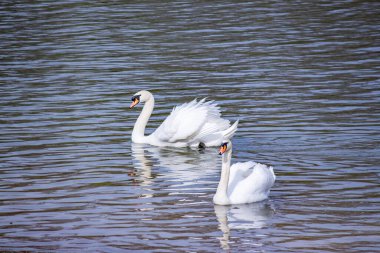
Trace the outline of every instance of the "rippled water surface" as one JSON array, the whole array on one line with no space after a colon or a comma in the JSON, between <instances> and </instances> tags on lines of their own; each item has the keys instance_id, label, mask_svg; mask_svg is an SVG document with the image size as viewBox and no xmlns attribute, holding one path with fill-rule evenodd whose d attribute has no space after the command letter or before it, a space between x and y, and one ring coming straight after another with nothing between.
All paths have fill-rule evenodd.
<instances>
[{"instance_id":1,"label":"rippled water surface","mask_svg":"<svg viewBox=\"0 0 380 253\"><path fill-rule=\"evenodd\" d=\"M376 1L274 1L250 2L230 1L213 2L179 1L157 3L117 1L90 3L78 1L1 1L0 9L0 251L77 252L122 252L127 251L192 252L374 252L380 249L379 177L380 130L380 4ZM148 89L155 95L156 107L148 126L147 133L156 128L170 112L173 106L199 98L207 97L220 103L224 117L234 121L240 119L239 129L234 138L233 161L252 160L273 165L278 178L269 199L263 202L236 206L214 206L212 200L220 175L221 160L214 147L203 151L135 145L131 144L130 135L141 108L128 109L131 95L142 89Z\"/></svg>"}]
</instances>

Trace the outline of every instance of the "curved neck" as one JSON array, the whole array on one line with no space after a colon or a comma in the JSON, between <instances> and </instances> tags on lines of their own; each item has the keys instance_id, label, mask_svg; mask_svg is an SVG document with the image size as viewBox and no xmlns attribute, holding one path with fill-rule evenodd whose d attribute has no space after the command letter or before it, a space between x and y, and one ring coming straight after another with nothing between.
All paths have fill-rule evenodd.
<instances>
[{"instance_id":1,"label":"curved neck","mask_svg":"<svg viewBox=\"0 0 380 253\"><path fill-rule=\"evenodd\" d=\"M147 124L152 113L154 106L154 98L152 95L145 103L141 112L134 126L132 133L132 141L136 143L142 142L143 137L144 139L145 129Z\"/></svg>"},{"instance_id":2,"label":"curved neck","mask_svg":"<svg viewBox=\"0 0 380 253\"><path fill-rule=\"evenodd\" d=\"M221 176L216 193L214 196L214 202L217 204L229 204L228 191L228 186L230 171L230 167L232 152L232 147L223 155L222 160L222 165Z\"/></svg>"}]
</instances>

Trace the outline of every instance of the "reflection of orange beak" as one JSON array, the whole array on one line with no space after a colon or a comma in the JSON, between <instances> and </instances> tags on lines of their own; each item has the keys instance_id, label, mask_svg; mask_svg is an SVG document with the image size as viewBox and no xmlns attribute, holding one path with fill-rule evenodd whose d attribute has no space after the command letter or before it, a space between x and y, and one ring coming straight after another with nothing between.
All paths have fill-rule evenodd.
<instances>
[{"instance_id":1,"label":"reflection of orange beak","mask_svg":"<svg viewBox=\"0 0 380 253\"><path fill-rule=\"evenodd\" d=\"M222 145L221 147L220 145L219 154L220 156L221 154L222 156L223 152L224 154L227 149L227 145Z\"/></svg>"},{"instance_id":2,"label":"reflection of orange beak","mask_svg":"<svg viewBox=\"0 0 380 253\"><path fill-rule=\"evenodd\" d=\"M139 101L136 97L131 104L129 108L131 109L132 108L139 103Z\"/></svg>"}]
</instances>

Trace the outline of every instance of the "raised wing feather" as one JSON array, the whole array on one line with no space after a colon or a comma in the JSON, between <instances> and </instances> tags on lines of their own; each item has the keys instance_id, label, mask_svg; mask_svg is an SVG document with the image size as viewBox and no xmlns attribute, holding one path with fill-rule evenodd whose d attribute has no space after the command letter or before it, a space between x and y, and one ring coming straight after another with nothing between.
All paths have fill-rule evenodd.
<instances>
[{"instance_id":1,"label":"raised wing feather","mask_svg":"<svg viewBox=\"0 0 380 253\"><path fill-rule=\"evenodd\" d=\"M204 103L205 99L203 99L198 102L194 99L193 101L174 108L171 113L153 134L162 142L187 142L191 141L194 137L198 135L205 124L210 114L210 106L211 102L205 102Z\"/></svg>"}]
</instances>

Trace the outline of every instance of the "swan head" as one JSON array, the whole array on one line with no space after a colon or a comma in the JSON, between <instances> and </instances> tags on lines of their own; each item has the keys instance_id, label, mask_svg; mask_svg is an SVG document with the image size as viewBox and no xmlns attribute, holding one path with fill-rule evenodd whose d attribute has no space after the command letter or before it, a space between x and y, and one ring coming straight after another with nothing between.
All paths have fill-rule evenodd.
<instances>
[{"instance_id":1,"label":"swan head","mask_svg":"<svg viewBox=\"0 0 380 253\"><path fill-rule=\"evenodd\" d=\"M149 100L152 96L152 95L149 91L143 90L142 90L133 95L131 99L132 101L130 108L132 108L137 105L137 104L141 102L145 102Z\"/></svg>"},{"instance_id":2,"label":"swan head","mask_svg":"<svg viewBox=\"0 0 380 253\"><path fill-rule=\"evenodd\" d=\"M219 151L219 155L223 155L224 153L228 151L232 148L232 144L230 140L225 140L227 141L223 141L223 142L220 146Z\"/></svg>"}]
</instances>

